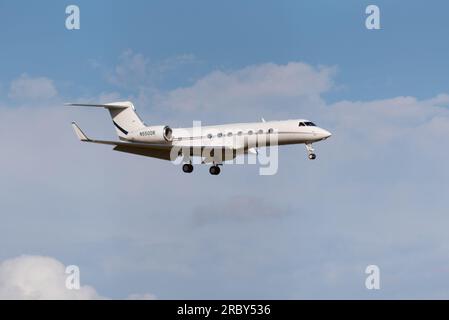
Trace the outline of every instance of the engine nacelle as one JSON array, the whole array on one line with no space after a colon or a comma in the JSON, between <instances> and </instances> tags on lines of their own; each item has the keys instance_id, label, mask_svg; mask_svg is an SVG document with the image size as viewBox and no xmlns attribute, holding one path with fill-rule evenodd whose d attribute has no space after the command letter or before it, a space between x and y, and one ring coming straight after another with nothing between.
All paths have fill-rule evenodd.
<instances>
[{"instance_id":1,"label":"engine nacelle","mask_svg":"<svg viewBox=\"0 0 449 320\"><path fill-rule=\"evenodd\" d=\"M131 141L136 141L152 143L168 143L172 142L173 138L173 130L168 126L156 126L152 127L147 127L134 133L130 138Z\"/></svg>"}]
</instances>

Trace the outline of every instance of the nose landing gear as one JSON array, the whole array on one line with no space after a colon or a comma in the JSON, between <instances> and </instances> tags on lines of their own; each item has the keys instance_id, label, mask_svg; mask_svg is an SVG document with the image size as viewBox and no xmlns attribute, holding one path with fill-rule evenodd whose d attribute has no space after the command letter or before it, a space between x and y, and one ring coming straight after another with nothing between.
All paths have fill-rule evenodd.
<instances>
[{"instance_id":1,"label":"nose landing gear","mask_svg":"<svg viewBox=\"0 0 449 320\"><path fill-rule=\"evenodd\" d=\"M314 153L314 149L311 143L306 143L306 147L308 154L308 158L311 160L315 160L316 158L316 154Z\"/></svg>"}]
</instances>

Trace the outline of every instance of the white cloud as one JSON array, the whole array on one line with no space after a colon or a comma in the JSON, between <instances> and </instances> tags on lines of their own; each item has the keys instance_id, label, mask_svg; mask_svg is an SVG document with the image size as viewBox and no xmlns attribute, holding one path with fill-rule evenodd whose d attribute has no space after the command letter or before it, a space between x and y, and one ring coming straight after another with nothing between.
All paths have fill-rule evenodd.
<instances>
[{"instance_id":1,"label":"white cloud","mask_svg":"<svg viewBox=\"0 0 449 320\"><path fill-rule=\"evenodd\" d=\"M28 255L23 255L18 257L5 260L0 263L0 300L4 299L25 300L83 300L106 299L98 294L94 287L86 285L81 285L79 289L73 289L71 290L66 287L66 280L69 275L65 273L66 267L59 261L51 257ZM126 298L130 300L152 300L157 299L155 295L148 293L142 294L131 294ZM82 269L79 273L82 281Z\"/></svg>"},{"instance_id":2,"label":"white cloud","mask_svg":"<svg viewBox=\"0 0 449 320\"><path fill-rule=\"evenodd\" d=\"M67 276L65 272L66 267L62 263L55 259L50 257L24 255L19 257L6 260L0 263L0 299L31 299L36 300L49 299L53 300L86 299L102 299L93 287L89 286L81 286L79 290L68 290L65 285Z\"/></svg>"},{"instance_id":3,"label":"white cloud","mask_svg":"<svg viewBox=\"0 0 449 320\"><path fill-rule=\"evenodd\" d=\"M449 117L449 95L441 94L429 99L419 100L414 97L397 97L389 99L368 101L343 101L330 105L320 117L335 128L337 134L344 137L349 142L360 142L359 148L365 149L367 145L377 144L384 146L388 143L398 143L420 147L424 142L429 145L441 143L437 140L442 138L449 133L447 124Z\"/></svg>"},{"instance_id":4,"label":"white cloud","mask_svg":"<svg viewBox=\"0 0 449 320\"><path fill-rule=\"evenodd\" d=\"M12 81L9 92L8 96L12 99L22 101L43 100L52 98L57 95L57 91L54 85L52 80L45 77L31 77L25 73L18 78Z\"/></svg>"},{"instance_id":5,"label":"white cloud","mask_svg":"<svg viewBox=\"0 0 449 320\"><path fill-rule=\"evenodd\" d=\"M180 88L156 95L151 91L152 99L140 99L146 102L150 100L156 110L163 111L183 116L189 115L199 120L211 119L215 121L227 119L237 121L236 114L243 120L248 120L251 116L255 122L262 116L268 117L279 116L285 116L289 113L294 117L301 110L313 111L316 107L324 104L321 94L330 90L334 86L333 77L336 72L336 67L315 67L299 62L290 62L284 65L271 63L249 66L241 69L230 71L214 71L196 81L192 86Z\"/></svg>"},{"instance_id":6,"label":"white cloud","mask_svg":"<svg viewBox=\"0 0 449 320\"><path fill-rule=\"evenodd\" d=\"M4 245L1 250L9 255L44 247L50 250L71 250L75 260L91 259L83 254L90 245L96 253L95 266L106 274L98 273L99 281L110 279L119 282L108 294L125 296L143 284L150 286L165 298L235 298L344 297L365 298L363 263L386 265L395 283L382 291L382 297L431 297L447 288L446 273L431 273L424 280L423 271L447 267L447 203L448 155L445 143L449 128L449 95L443 94L425 99L406 97L367 101L342 101L327 105L322 95L333 87L333 68L295 67L299 63L293 62L286 65L260 65L233 71L213 72L190 86L159 95L159 106L166 106L165 121L177 118L189 121L197 115L204 115L206 121L218 112L217 122L232 118L238 122L244 116L258 122L258 114L271 110L274 119L308 117L334 132L331 139L316 145L318 161L307 161L303 146L282 147L278 175L261 179L255 166L224 167L219 186L212 182L205 166L194 169L196 174L186 177L179 168L157 160L115 153L108 147L80 144L69 126L71 120L77 120L90 136L99 138L114 132L108 114L104 110L53 108L0 108L0 116L5 120L0 132L9 138L4 141L3 152L9 156L0 158L0 164L7 169L2 172L2 211L9 212L0 228ZM155 110L136 103L137 108L148 113L145 119L155 123ZM275 79L291 79L271 87L268 73ZM280 203L287 213L272 216ZM410 272L403 272L403 266L416 260ZM299 83L314 83L298 92ZM285 68L300 71L289 77ZM18 122L30 130L16 130ZM196 93L202 105L197 106L194 100ZM220 94L220 82L228 94ZM139 294L128 298L153 297ZM234 197L242 194L248 198L239 200ZM13 236L18 240L12 243L6 241ZM277 290L263 291L269 285ZM215 282L214 289L204 283ZM182 95L192 98L183 102ZM41 139L55 133L52 139ZM148 195L154 200L148 205Z\"/></svg>"},{"instance_id":7,"label":"white cloud","mask_svg":"<svg viewBox=\"0 0 449 320\"><path fill-rule=\"evenodd\" d=\"M215 71L198 80L192 87L182 88L169 92L167 101L164 103L175 109L188 110L211 108L218 109L217 104L222 106L223 102L236 101L250 101L268 99L275 97L290 98L305 96L316 96L329 90L332 86L332 76L335 72L335 68L324 67L316 68L306 64L297 62L291 62L285 65L279 65L270 63L246 67L242 69L228 72L222 71ZM230 104L227 109L242 107Z\"/></svg>"}]
</instances>

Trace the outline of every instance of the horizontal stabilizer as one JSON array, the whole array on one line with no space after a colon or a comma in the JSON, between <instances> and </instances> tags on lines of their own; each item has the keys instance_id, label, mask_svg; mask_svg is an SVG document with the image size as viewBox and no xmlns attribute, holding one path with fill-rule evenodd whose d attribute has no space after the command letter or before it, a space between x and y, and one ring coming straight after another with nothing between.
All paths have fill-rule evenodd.
<instances>
[{"instance_id":1,"label":"horizontal stabilizer","mask_svg":"<svg viewBox=\"0 0 449 320\"><path fill-rule=\"evenodd\" d=\"M125 109L131 106L127 105L109 104L83 104L71 103L67 103L66 106L74 106L93 107L102 107L108 109Z\"/></svg>"},{"instance_id":2,"label":"horizontal stabilizer","mask_svg":"<svg viewBox=\"0 0 449 320\"><path fill-rule=\"evenodd\" d=\"M112 119L113 124L116 130L117 135L122 139L128 139L128 133L136 131L141 129L146 126L136 113L135 108L132 102L128 101L119 101L103 104L73 103L66 104L66 106L74 106L104 108L108 110Z\"/></svg>"},{"instance_id":3,"label":"horizontal stabilizer","mask_svg":"<svg viewBox=\"0 0 449 320\"><path fill-rule=\"evenodd\" d=\"M129 108L134 109L134 105L131 102L127 101L124 101L120 102L115 102L103 104L93 103L95 104L85 103L67 103L64 105L71 107L89 107L100 108L104 108L112 110L116 109L117 110Z\"/></svg>"}]
</instances>

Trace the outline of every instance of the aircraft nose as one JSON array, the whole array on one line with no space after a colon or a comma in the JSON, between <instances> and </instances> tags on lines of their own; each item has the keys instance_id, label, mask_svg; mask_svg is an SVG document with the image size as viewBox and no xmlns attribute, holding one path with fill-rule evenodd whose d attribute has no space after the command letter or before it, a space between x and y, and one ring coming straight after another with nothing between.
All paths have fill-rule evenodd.
<instances>
[{"instance_id":1,"label":"aircraft nose","mask_svg":"<svg viewBox=\"0 0 449 320\"><path fill-rule=\"evenodd\" d=\"M322 129L321 130L321 131L320 135L322 140L323 138L323 140L328 138L332 136L332 135L329 131Z\"/></svg>"}]
</instances>

